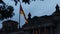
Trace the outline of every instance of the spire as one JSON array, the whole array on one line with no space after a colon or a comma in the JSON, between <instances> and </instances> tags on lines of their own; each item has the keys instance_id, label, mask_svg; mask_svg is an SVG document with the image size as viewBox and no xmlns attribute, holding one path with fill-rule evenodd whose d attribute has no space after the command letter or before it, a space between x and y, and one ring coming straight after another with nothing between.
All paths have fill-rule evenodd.
<instances>
[{"instance_id":1,"label":"spire","mask_svg":"<svg viewBox=\"0 0 60 34\"><path fill-rule=\"evenodd\" d=\"M56 8L55 14L56 13L60 13L60 12L59 8L58 3L55 8Z\"/></svg>"},{"instance_id":2,"label":"spire","mask_svg":"<svg viewBox=\"0 0 60 34\"><path fill-rule=\"evenodd\" d=\"M56 8L55 13L54 11L53 15L60 15L60 11L58 3L55 8Z\"/></svg>"},{"instance_id":3,"label":"spire","mask_svg":"<svg viewBox=\"0 0 60 34\"><path fill-rule=\"evenodd\" d=\"M28 18L29 19L31 19L31 13L29 11Z\"/></svg>"},{"instance_id":4,"label":"spire","mask_svg":"<svg viewBox=\"0 0 60 34\"><path fill-rule=\"evenodd\" d=\"M59 8L58 3L55 8L57 9L55 10L59 10Z\"/></svg>"}]
</instances>

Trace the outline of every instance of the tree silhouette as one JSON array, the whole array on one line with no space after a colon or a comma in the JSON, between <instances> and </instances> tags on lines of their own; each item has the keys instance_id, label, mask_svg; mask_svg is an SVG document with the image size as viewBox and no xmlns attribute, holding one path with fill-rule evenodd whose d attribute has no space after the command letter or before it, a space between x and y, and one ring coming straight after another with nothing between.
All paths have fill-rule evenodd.
<instances>
[{"instance_id":1,"label":"tree silhouette","mask_svg":"<svg viewBox=\"0 0 60 34\"><path fill-rule=\"evenodd\" d=\"M20 0L14 0L15 4L16 6L17 4Z\"/></svg>"},{"instance_id":2,"label":"tree silhouette","mask_svg":"<svg viewBox=\"0 0 60 34\"><path fill-rule=\"evenodd\" d=\"M23 0L21 1L26 3L25 4L27 3L30 4L30 0ZM15 4L16 6L17 4L20 0L14 0ZM37 0L33 0L31 1L35 1ZM41 0L39 1L43 1L45 0Z\"/></svg>"},{"instance_id":3,"label":"tree silhouette","mask_svg":"<svg viewBox=\"0 0 60 34\"><path fill-rule=\"evenodd\" d=\"M4 0L0 0L0 3L4 5L6 4L2 1Z\"/></svg>"},{"instance_id":4,"label":"tree silhouette","mask_svg":"<svg viewBox=\"0 0 60 34\"><path fill-rule=\"evenodd\" d=\"M14 8L11 6L7 6L5 5L1 6L0 4L0 20L7 19L8 18L12 18L14 14L14 12L13 14Z\"/></svg>"},{"instance_id":5,"label":"tree silhouette","mask_svg":"<svg viewBox=\"0 0 60 34\"><path fill-rule=\"evenodd\" d=\"M25 4L27 3L30 4L30 0L23 0L21 1L26 3Z\"/></svg>"},{"instance_id":6,"label":"tree silhouette","mask_svg":"<svg viewBox=\"0 0 60 34\"><path fill-rule=\"evenodd\" d=\"M30 4L30 0L23 0L21 1L26 3L25 4L27 3ZM33 0L31 1L35 1L37 0ZM45 0L41 0L39 1L43 1Z\"/></svg>"}]
</instances>

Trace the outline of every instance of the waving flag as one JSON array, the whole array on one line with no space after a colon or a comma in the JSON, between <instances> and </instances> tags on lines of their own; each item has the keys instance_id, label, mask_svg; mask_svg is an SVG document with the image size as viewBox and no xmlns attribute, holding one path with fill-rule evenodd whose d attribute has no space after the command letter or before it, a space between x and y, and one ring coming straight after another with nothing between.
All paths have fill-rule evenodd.
<instances>
[{"instance_id":1,"label":"waving flag","mask_svg":"<svg viewBox=\"0 0 60 34\"><path fill-rule=\"evenodd\" d=\"M27 24L28 22L28 20L27 20L24 12L21 5L20 6L20 15L21 13L24 17L26 21Z\"/></svg>"}]
</instances>

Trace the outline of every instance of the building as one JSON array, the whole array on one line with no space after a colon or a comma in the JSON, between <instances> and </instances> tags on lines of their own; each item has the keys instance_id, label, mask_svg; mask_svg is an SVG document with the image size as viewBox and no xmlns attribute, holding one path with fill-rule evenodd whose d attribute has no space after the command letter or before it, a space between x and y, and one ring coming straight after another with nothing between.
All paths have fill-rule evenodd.
<instances>
[{"instance_id":1,"label":"building","mask_svg":"<svg viewBox=\"0 0 60 34\"><path fill-rule=\"evenodd\" d=\"M51 15L48 16L48 15L37 17L39 16L33 16L35 17L31 18L31 14L29 12L28 17L28 23L25 23L22 28L23 28L25 34L60 34L60 10L58 4L57 4L55 8L56 8L55 12Z\"/></svg>"},{"instance_id":2,"label":"building","mask_svg":"<svg viewBox=\"0 0 60 34\"><path fill-rule=\"evenodd\" d=\"M17 32L18 30L18 22L11 20L6 20L8 21L4 21L2 24L2 27L1 31L5 33Z\"/></svg>"},{"instance_id":3,"label":"building","mask_svg":"<svg viewBox=\"0 0 60 34\"><path fill-rule=\"evenodd\" d=\"M2 22L2 28L0 30L0 34L24 34L24 32L22 28L18 28L18 24L19 25L17 21L9 20Z\"/></svg>"}]
</instances>

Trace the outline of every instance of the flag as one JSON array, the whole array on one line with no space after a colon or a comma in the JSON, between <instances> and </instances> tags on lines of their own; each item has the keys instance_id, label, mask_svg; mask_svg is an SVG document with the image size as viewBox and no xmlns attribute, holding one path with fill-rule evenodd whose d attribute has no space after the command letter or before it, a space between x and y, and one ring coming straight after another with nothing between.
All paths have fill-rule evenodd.
<instances>
[{"instance_id":1,"label":"flag","mask_svg":"<svg viewBox=\"0 0 60 34\"><path fill-rule=\"evenodd\" d=\"M28 19L26 19L26 17L21 5L20 6L20 15L21 13L24 17L27 24L28 23Z\"/></svg>"}]
</instances>

